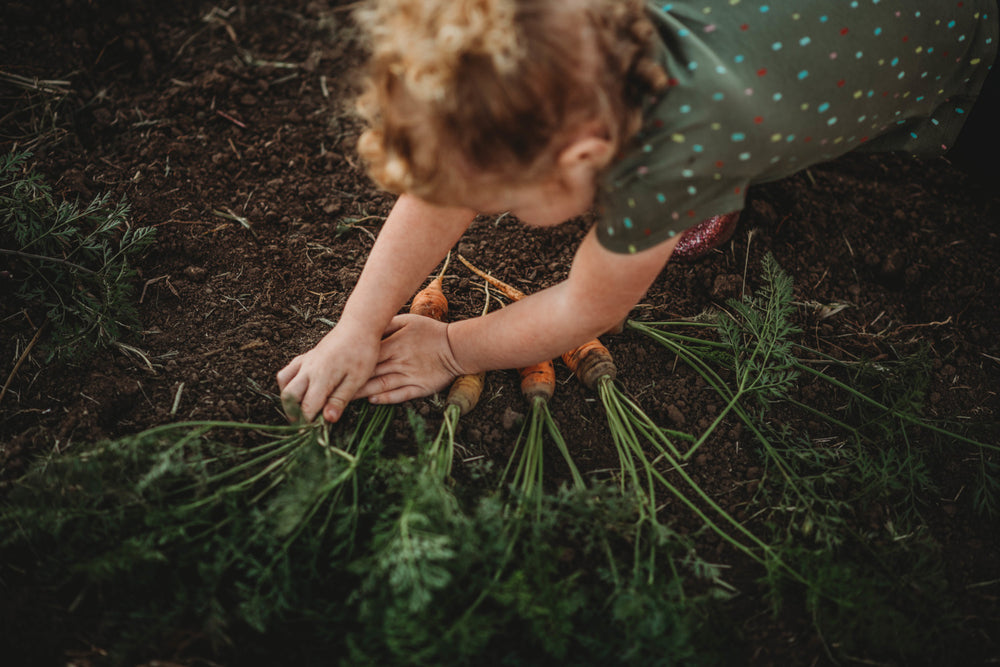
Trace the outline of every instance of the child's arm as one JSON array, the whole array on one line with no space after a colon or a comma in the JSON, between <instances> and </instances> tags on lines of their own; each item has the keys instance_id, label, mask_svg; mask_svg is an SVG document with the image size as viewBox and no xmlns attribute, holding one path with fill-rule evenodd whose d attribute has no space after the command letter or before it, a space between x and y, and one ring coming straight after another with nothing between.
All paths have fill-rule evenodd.
<instances>
[{"instance_id":1,"label":"child's arm","mask_svg":"<svg viewBox=\"0 0 1000 667\"><path fill-rule=\"evenodd\" d=\"M284 404L300 404L303 415L310 422L321 409L327 421L336 421L356 392L370 377L378 359L380 340L390 321L464 232L475 216L471 209L438 207L411 196L402 195L397 201L385 222L355 287L336 326L310 351L295 358L276 375Z\"/></svg>"},{"instance_id":2,"label":"child's arm","mask_svg":"<svg viewBox=\"0 0 1000 667\"><path fill-rule=\"evenodd\" d=\"M358 392L358 397L369 396L374 402L395 403L426 394L427 385L439 385L443 377L486 370L521 367L556 357L617 325L642 297L665 265L679 237L636 254L617 254L602 248L592 228L578 250L566 281L484 316L455 322L443 327L416 317L403 315L393 319L382 346L374 377Z\"/></svg>"}]
</instances>

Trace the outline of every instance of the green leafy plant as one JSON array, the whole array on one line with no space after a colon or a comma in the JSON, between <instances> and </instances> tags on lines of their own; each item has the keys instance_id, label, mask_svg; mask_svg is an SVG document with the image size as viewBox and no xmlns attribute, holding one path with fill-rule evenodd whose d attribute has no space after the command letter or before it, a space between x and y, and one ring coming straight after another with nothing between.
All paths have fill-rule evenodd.
<instances>
[{"instance_id":1,"label":"green leafy plant","mask_svg":"<svg viewBox=\"0 0 1000 667\"><path fill-rule=\"evenodd\" d=\"M123 199L114 204L108 195L99 196L84 206L71 202L57 202L50 187L28 165L29 153L11 153L0 157L0 256L3 260L4 281L13 283L12 297L22 306L42 314L51 334L50 357L58 355L69 357L95 347L112 345L136 323L136 312L132 297L133 259L153 242L155 229L135 228L129 221L129 207Z\"/></svg>"},{"instance_id":2,"label":"green leafy plant","mask_svg":"<svg viewBox=\"0 0 1000 667\"><path fill-rule=\"evenodd\" d=\"M970 446L981 455L983 477L989 479L986 463L998 447L974 440L920 416L925 373L920 355L892 364L861 364L838 360L795 342L792 280L769 255L764 258L757 296L728 301L723 312L684 321L651 323L629 322L630 326L664 346L686 364L726 403L716 418L685 452L672 451L682 461L690 458L727 417L738 419L751 434L764 471L750 507L761 521L757 539L768 542L764 560L768 590L775 596L791 582L806 583L806 604L822 637L850 652L858 650L881 656L916 656L941 635L904 635L892 629L906 616L932 619L944 577L934 568L936 548L932 540L916 538L925 535L919 510L922 499L934 490L930 456L945 442ZM843 397L836 410L824 410L799 397L798 386L805 381L818 384L824 394ZM822 424L818 433L792 430L783 420L789 410ZM977 501L988 507L991 495L988 482ZM904 601L892 592L904 585L911 594ZM880 515L880 524L870 525L869 513Z\"/></svg>"}]
</instances>

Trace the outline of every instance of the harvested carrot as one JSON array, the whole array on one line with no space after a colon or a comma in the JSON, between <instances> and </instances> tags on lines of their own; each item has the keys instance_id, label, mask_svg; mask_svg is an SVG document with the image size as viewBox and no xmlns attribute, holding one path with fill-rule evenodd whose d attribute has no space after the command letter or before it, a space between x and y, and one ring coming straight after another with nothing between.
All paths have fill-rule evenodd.
<instances>
[{"instance_id":1,"label":"harvested carrot","mask_svg":"<svg viewBox=\"0 0 1000 667\"><path fill-rule=\"evenodd\" d=\"M563 354L562 359L569 369L590 389L595 389L602 378L607 377L611 380L615 379L617 370L610 352L597 338Z\"/></svg>"},{"instance_id":2,"label":"harvested carrot","mask_svg":"<svg viewBox=\"0 0 1000 667\"><path fill-rule=\"evenodd\" d=\"M553 396L555 387L555 370L552 361L546 361L519 369L521 380L520 387L523 395L529 403L533 404L535 398L541 398L546 402Z\"/></svg>"},{"instance_id":3,"label":"harvested carrot","mask_svg":"<svg viewBox=\"0 0 1000 667\"><path fill-rule=\"evenodd\" d=\"M461 255L457 257L472 272L483 279L502 294L513 302L522 299L527 295L510 285L486 273L473 265Z\"/></svg>"},{"instance_id":4,"label":"harvested carrot","mask_svg":"<svg viewBox=\"0 0 1000 667\"><path fill-rule=\"evenodd\" d=\"M444 321L448 313L448 302L443 292L443 277L449 263L450 257L450 252L439 274L423 289L418 292L412 300L408 313L429 317L438 321Z\"/></svg>"},{"instance_id":5,"label":"harvested carrot","mask_svg":"<svg viewBox=\"0 0 1000 667\"><path fill-rule=\"evenodd\" d=\"M446 399L447 406L456 406L459 410L459 416L463 416L472 410L478 402L484 386L485 373L479 373L459 376L452 384Z\"/></svg>"}]
</instances>

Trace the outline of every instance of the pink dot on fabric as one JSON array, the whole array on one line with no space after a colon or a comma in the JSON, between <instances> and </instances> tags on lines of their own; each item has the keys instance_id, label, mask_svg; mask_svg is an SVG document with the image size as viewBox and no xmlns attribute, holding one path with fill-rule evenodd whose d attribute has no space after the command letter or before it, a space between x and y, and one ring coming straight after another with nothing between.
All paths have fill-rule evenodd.
<instances>
[{"instance_id":1,"label":"pink dot on fabric","mask_svg":"<svg viewBox=\"0 0 1000 667\"><path fill-rule=\"evenodd\" d=\"M748 88L744 91L747 96L753 95L753 91L754 92L752 88Z\"/></svg>"},{"instance_id":2,"label":"pink dot on fabric","mask_svg":"<svg viewBox=\"0 0 1000 667\"><path fill-rule=\"evenodd\" d=\"M711 25L707 25L704 29L704 32L709 33L713 32L716 30L717 26L714 24L709 24Z\"/></svg>"},{"instance_id":3,"label":"pink dot on fabric","mask_svg":"<svg viewBox=\"0 0 1000 667\"><path fill-rule=\"evenodd\" d=\"M829 57L833 60L836 59L837 59L838 55L837 52L831 52Z\"/></svg>"},{"instance_id":4,"label":"pink dot on fabric","mask_svg":"<svg viewBox=\"0 0 1000 667\"><path fill-rule=\"evenodd\" d=\"M647 174L649 170L648 166L643 165L643 166L638 167L637 172L638 174L643 175Z\"/></svg>"}]
</instances>

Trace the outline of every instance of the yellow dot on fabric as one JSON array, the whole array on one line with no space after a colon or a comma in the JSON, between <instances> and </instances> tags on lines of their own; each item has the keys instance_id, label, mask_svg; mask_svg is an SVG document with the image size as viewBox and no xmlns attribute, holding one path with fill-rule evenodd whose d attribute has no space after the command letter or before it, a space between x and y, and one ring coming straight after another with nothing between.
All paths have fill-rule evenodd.
<instances>
[{"instance_id":1,"label":"yellow dot on fabric","mask_svg":"<svg viewBox=\"0 0 1000 667\"><path fill-rule=\"evenodd\" d=\"M944 89L939 89L938 94L944 94Z\"/></svg>"},{"instance_id":2,"label":"yellow dot on fabric","mask_svg":"<svg viewBox=\"0 0 1000 667\"><path fill-rule=\"evenodd\" d=\"M804 111L808 110L810 105L807 103L803 103L800 107L801 110Z\"/></svg>"},{"instance_id":3,"label":"yellow dot on fabric","mask_svg":"<svg viewBox=\"0 0 1000 667\"><path fill-rule=\"evenodd\" d=\"M879 59L877 62L879 66L883 66L885 63L885 59Z\"/></svg>"},{"instance_id":4,"label":"yellow dot on fabric","mask_svg":"<svg viewBox=\"0 0 1000 667\"><path fill-rule=\"evenodd\" d=\"M703 13L707 15L712 13L712 8L710 7L706 7L703 9Z\"/></svg>"},{"instance_id":5,"label":"yellow dot on fabric","mask_svg":"<svg viewBox=\"0 0 1000 667\"><path fill-rule=\"evenodd\" d=\"M629 252L633 254L635 254L637 251L636 247L634 245L630 244L628 247Z\"/></svg>"},{"instance_id":6,"label":"yellow dot on fabric","mask_svg":"<svg viewBox=\"0 0 1000 667\"><path fill-rule=\"evenodd\" d=\"M863 91L859 90L856 90L853 95L854 99L860 99L863 95Z\"/></svg>"},{"instance_id":7,"label":"yellow dot on fabric","mask_svg":"<svg viewBox=\"0 0 1000 667\"><path fill-rule=\"evenodd\" d=\"M981 59L979 58L975 58L969 61L971 65L976 65L980 63L981 61Z\"/></svg>"},{"instance_id":8,"label":"yellow dot on fabric","mask_svg":"<svg viewBox=\"0 0 1000 667\"><path fill-rule=\"evenodd\" d=\"M922 46L918 46L915 50L915 53L920 54L918 53L922 53L923 49L923 47Z\"/></svg>"},{"instance_id":9,"label":"yellow dot on fabric","mask_svg":"<svg viewBox=\"0 0 1000 667\"><path fill-rule=\"evenodd\" d=\"M722 177L720 173L715 173L713 176L714 180L721 180Z\"/></svg>"},{"instance_id":10,"label":"yellow dot on fabric","mask_svg":"<svg viewBox=\"0 0 1000 667\"><path fill-rule=\"evenodd\" d=\"M684 134L679 133L673 133L671 139L676 143L684 143L686 139Z\"/></svg>"},{"instance_id":11,"label":"yellow dot on fabric","mask_svg":"<svg viewBox=\"0 0 1000 667\"><path fill-rule=\"evenodd\" d=\"M842 136L837 136L833 141L834 144L838 144L842 142L844 139L844 137Z\"/></svg>"},{"instance_id":12,"label":"yellow dot on fabric","mask_svg":"<svg viewBox=\"0 0 1000 667\"><path fill-rule=\"evenodd\" d=\"M738 5L739 4L741 0L730 0L729 3L732 6Z\"/></svg>"},{"instance_id":13,"label":"yellow dot on fabric","mask_svg":"<svg viewBox=\"0 0 1000 667\"><path fill-rule=\"evenodd\" d=\"M772 142L777 142L781 140L783 136L779 133L774 133L776 134L772 134L771 139Z\"/></svg>"},{"instance_id":14,"label":"yellow dot on fabric","mask_svg":"<svg viewBox=\"0 0 1000 667\"><path fill-rule=\"evenodd\" d=\"M634 208L636 204L635 205L635 201L632 197L627 200L627 203L630 208Z\"/></svg>"},{"instance_id":15,"label":"yellow dot on fabric","mask_svg":"<svg viewBox=\"0 0 1000 667\"><path fill-rule=\"evenodd\" d=\"M710 127L713 131L717 131L721 129L721 123L715 122L713 122L710 126Z\"/></svg>"},{"instance_id":16,"label":"yellow dot on fabric","mask_svg":"<svg viewBox=\"0 0 1000 667\"><path fill-rule=\"evenodd\" d=\"M906 91L902 96L904 99L910 96L911 92L910 91Z\"/></svg>"}]
</instances>

